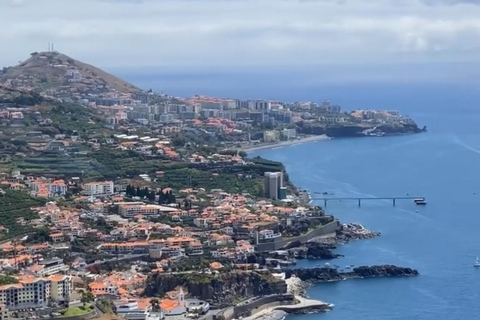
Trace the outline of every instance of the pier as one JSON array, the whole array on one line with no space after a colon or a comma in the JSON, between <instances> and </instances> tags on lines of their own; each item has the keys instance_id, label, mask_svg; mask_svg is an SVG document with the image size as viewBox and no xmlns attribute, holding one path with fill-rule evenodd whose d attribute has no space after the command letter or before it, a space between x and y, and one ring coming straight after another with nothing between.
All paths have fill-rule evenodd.
<instances>
[{"instance_id":1,"label":"pier","mask_svg":"<svg viewBox=\"0 0 480 320\"><path fill-rule=\"evenodd\" d=\"M424 202L426 201L425 197L420 196L414 197L416 196L402 196L398 197L321 197L319 198L315 197L310 200L319 201L323 201L324 203L324 207L328 207L327 206L328 201L356 201L358 202L358 206L361 207L361 205L362 201L383 200L388 200L392 201L393 206L397 206L396 205L397 200L420 200Z\"/></svg>"}]
</instances>

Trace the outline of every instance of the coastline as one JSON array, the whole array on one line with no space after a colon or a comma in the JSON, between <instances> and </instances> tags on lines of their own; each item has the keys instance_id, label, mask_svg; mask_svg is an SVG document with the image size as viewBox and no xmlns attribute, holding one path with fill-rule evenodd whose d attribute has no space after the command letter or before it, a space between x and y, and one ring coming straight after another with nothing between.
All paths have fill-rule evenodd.
<instances>
[{"instance_id":1,"label":"coastline","mask_svg":"<svg viewBox=\"0 0 480 320\"><path fill-rule=\"evenodd\" d=\"M308 143L327 140L332 139L324 134L321 135L311 135L304 137L298 139L278 142L270 143L263 143L258 145L241 147L239 150L247 152L251 152L270 149L285 147L296 145L304 143Z\"/></svg>"}]
</instances>

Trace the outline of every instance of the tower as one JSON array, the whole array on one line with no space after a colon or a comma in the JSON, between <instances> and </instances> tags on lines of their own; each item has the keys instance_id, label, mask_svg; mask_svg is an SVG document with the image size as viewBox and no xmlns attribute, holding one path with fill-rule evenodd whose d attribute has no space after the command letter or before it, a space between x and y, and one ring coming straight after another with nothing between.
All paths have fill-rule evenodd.
<instances>
[{"instance_id":1,"label":"tower","mask_svg":"<svg viewBox=\"0 0 480 320\"><path fill-rule=\"evenodd\" d=\"M184 301L185 296L184 298L184 292L182 287L180 287L177 299L178 299L178 302L181 307L184 307L185 302Z\"/></svg>"}]
</instances>

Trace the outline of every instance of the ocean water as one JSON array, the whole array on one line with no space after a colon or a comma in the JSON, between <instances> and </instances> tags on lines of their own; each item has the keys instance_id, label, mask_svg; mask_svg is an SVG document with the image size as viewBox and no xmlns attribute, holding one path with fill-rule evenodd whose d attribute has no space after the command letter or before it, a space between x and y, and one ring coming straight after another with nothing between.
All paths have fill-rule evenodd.
<instances>
[{"instance_id":1,"label":"ocean water","mask_svg":"<svg viewBox=\"0 0 480 320\"><path fill-rule=\"evenodd\" d=\"M301 315L289 315L287 320L341 319L370 320L418 319L423 320L461 320L478 319L480 314L480 270L473 267L474 260L480 255L480 107L480 92L475 82L461 80L466 73L460 77L452 77L449 83L417 83L412 79L401 83L368 81L328 83L329 76L317 70L295 74L283 71L268 71L221 73L204 72L177 74L152 70L147 74L123 72L122 76L139 86L174 95L189 96L200 94L224 97L276 99L286 101L320 101L328 99L350 110L361 108L399 110L415 119L420 126L427 125L429 132L421 134L395 137L337 139L255 152L251 154L283 162L294 184L313 192L334 192L336 197L388 196L417 195L426 197L428 205L424 207L415 206L412 201L398 201L396 208L388 201L364 202L360 209L355 202L330 202L326 210L345 222L361 222L365 227L381 232L382 236L375 239L355 242L341 247L336 251L346 256L333 262L342 266L351 265L395 264L419 269L421 276L413 278L353 280L312 286L308 291L309 296L335 304L333 311L323 314ZM314 267L319 261L301 261L297 266Z\"/></svg>"},{"instance_id":2,"label":"ocean water","mask_svg":"<svg viewBox=\"0 0 480 320\"><path fill-rule=\"evenodd\" d=\"M390 201L364 202L359 209L356 202L330 202L326 209L344 222L360 222L366 227L383 233L379 238L355 242L341 247L336 251L346 256L332 262L341 266L350 265L394 264L418 269L422 275L413 278L353 280L326 284L317 284L308 290L309 296L335 304L333 311L324 314L290 315L287 320L340 319L385 319L423 319L427 320L478 319L480 312L480 269L472 266L480 251L480 113L474 101L467 103L420 104L398 107L402 111L407 112L421 125L428 125L428 133L395 137L336 139L256 152L251 154L283 162L294 184L313 192L332 192L338 197L402 196L406 195L425 196L428 203L425 207L416 206L411 200L398 201L395 208ZM319 262L301 260L298 266L313 267Z\"/></svg>"}]
</instances>

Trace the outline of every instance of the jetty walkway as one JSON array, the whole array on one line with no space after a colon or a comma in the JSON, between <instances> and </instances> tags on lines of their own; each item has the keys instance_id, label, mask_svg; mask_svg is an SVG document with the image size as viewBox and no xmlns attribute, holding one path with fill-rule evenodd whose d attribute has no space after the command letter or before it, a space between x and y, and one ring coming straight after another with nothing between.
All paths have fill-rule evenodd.
<instances>
[{"instance_id":1,"label":"jetty walkway","mask_svg":"<svg viewBox=\"0 0 480 320\"><path fill-rule=\"evenodd\" d=\"M396 201L399 200L414 200L412 201L418 200L425 201L425 197L419 196L416 197L412 196L401 196L397 197L314 197L310 200L319 201L324 201L324 207L326 207L329 200L330 201L357 201L360 208L362 201L381 200L391 200L394 207L395 205L396 207Z\"/></svg>"}]
</instances>

